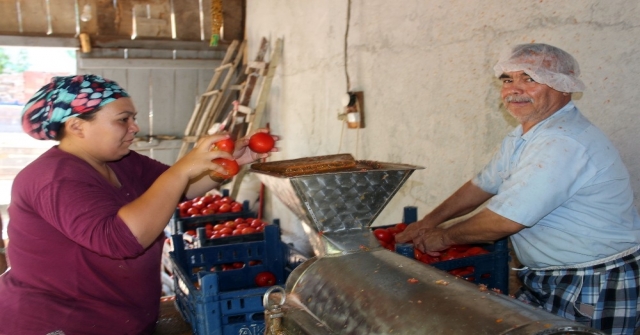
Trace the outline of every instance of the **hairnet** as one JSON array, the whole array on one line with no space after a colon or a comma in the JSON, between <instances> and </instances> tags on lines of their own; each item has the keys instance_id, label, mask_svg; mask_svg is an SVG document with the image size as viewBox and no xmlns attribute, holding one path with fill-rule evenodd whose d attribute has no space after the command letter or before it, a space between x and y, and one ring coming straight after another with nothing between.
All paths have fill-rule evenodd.
<instances>
[{"instance_id":1,"label":"hairnet","mask_svg":"<svg viewBox=\"0 0 640 335\"><path fill-rule=\"evenodd\" d=\"M117 99L129 96L126 91L114 82L96 75L75 75L77 76L53 77L50 83L39 89L27 103L22 112L22 126L24 131L31 136L39 140L55 139L57 133L67 119L78 115L91 112Z\"/></svg>"},{"instance_id":2,"label":"hairnet","mask_svg":"<svg viewBox=\"0 0 640 335\"><path fill-rule=\"evenodd\" d=\"M558 91L563 92L582 92L585 87L582 81L578 78L580 74L579 66L576 60L568 53L556 47L550 45L533 43L517 45L494 66L494 71L497 78L507 72L512 72L523 71L538 83L545 84Z\"/></svg>"}]
</instances>

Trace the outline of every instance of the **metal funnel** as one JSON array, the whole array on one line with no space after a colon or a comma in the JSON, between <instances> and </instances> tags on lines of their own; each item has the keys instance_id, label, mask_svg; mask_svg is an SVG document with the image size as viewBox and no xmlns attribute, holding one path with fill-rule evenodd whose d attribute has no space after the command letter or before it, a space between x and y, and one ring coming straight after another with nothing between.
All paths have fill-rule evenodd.
<instances>
[{"instance_id":1,"label":"metal funnel","mask_svg":"<svg viewBox=\"0 0 640 335\"><path fill-rule=\"evenodd\" d=\"M343 253L365 248L372 248L380 246L370 231L370 226L390 200L414 171L423 167L401 164L366 161L356 161L356 167L342 171L292 176L255 169L253 165L251 170L271 192L275 195L306 225L305 230L317 255ZM280 164L287 161L260 163L261 168L270 164Z\"/></svg>"}]
</instances>

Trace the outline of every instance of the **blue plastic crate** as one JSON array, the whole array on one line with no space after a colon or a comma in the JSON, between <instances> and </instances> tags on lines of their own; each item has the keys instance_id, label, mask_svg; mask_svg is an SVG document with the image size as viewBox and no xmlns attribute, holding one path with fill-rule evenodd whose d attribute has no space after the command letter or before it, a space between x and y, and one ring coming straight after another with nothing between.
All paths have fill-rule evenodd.
<instances>
[{"instance_id":1,"label":"blue plastic crate","mask_svg":"<svg viewBox=\"0 0 640 335\"><path fill-rule=\"evenodd\" d=\"M509 271L509 263L510 259L508 247L508 239L504 238L491 244L476 244L490 252L487 254L472 256L429 264L441 270L448 271L469 267L473 267L474 272L461 276L473 283L486 285L489 289L499 289L503 294L508 294ZM402 222L409 224L418 220L417 213L417 207L411 206L404 207ZM374 228L386 228L390 226Z\"/></svg>"},{"instance_id":2,"label":"blue plastic crate","mask_svg":"<svg viewBox=\"0 0 640 335\"><path fill-rule=\"evenodd\" d=\"M175 250L169 253L174 271L174 281L176 296L176 304L185 320L191 324L194 334L230 335L235 334L264 334L264 308L262 304L262 298L268 287L255 287L254 278L258 273L265 271L272 272L276 277L278 286L284 284L292 266L286 261L290 257L288 246L280 240L280 231L278 225L268 225L264 231L264 239L259 241L236 243L185 250L182 235L171 235ZM235 263L244 262L244 268L225 271L212 272L208 270L223 264ZM261 262L253 266L248 265L251 260ZM200 284L198 289L194 283Z\"/></svg>"}]
</instances>

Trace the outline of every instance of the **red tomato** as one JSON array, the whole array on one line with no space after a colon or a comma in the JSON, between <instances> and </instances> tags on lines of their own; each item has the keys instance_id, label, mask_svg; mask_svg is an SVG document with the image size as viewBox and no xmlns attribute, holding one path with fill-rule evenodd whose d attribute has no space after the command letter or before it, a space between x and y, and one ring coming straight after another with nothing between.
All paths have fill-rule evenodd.
<instances>
[{"instance_id":1,"label":"red tomato","mask_svg":"<svg viewBox=\"0 0 640 335\"><path fill-rule=\"evenodd\" d=\"M231 206L228 204L222 204L218 210L218 213L227 213L231 210Z\"/></svg>"},{"instance_id":2,"label":"red tomato","mask_svg":"<svg viewBox=\"0 0 640 335\"><path fill-rule=\"evenodd\" d=\"M241 212L243 208L241 204L237 202L233 202L231 205L231 212L236 213Z\"/></svg>"},{"instance_id":3,"label":"red tomato","mask_svg":"<svg viewBox=\"0 0 640 335\"><path fill-rule=\"evenodd\" d=\"M201 202L207 205L213 202L214 199L213 196L209 195L204 195L206 196L202 197Z\"/></svg>"},{"instance_id":4,"label":"red tomato","mask_svg":"<svg viewBox=\"0 0 640 335\"><path fill-rule=\"evenodd\" d=\"M233 264L232 262L232 267L236 269L242 268L244 267L244 263L242 262L234 262Z\"/></svg>"},{"instance_id":5,"label":"red tomato","mask_svg":"<svg viewBox=\"0 0 640 335\"><path fill-rule=\"evenodd\" d=\"M224 228L225 228L225 225L221 223L219 223L213 226L213 228L214 231L219 231Z\"/></svg>"},{"instance_id":6,"label":"red tomato","mask_svg":"<svg viewBox=\"0 0 640 335\"><path fill-rule=\"evenodd\" d=\"M255 134L250 137L248 147L253 151L257 153L265 153L269 152L273 148L275 144L275 140L273 138L270 134L260 132Z\"/></svg>"},{"instance_id":7,"label":"red tomato","mask_svg":"<svg viewBox=\"0 0 640 335\"><path fill-rule=\"evenodd\" d=\"M205 208L200 211L200 214L205 215L211 215L215 213L214 211L208 208Z\"/></svg>"},{"instance_id":8,"label":"red tomato","mask_svg":"<svg viewBox=\"0 0 640 335\"><path fill-rule=\"evenodd\" d=\"M188 209L187 212L188 215L200 215L200 210L198 208L192 207Z\"/></svg>"},{"instance_id":9,"label":"red tomato","mask_svg":"<svg viewBox=\"0 0 640 335\"><path fill-rule=\"evenodd\" d=\"M196 201L192 203L191 207L200 210L204 208L205 208L206 205L202 202L200 201Z\"/></svg>"},{"instance_id":10,"label":"red tomato","mask_svg":"<svg viewBox=\"0 0 640 335\"><path fill-rule=\"evenodd\" d=\"M235 229L236 227L239 223L238 224L235 220L233 221L226 221L224 224L225 227L228 227L232 229Z\"/></svg>"},{"instance_id":11,"label":"red tomato","mask_svg":"<svg viewBox=\"0 0 640 335\"><path fill-rule=\"evenodd\" d=\"M235 229L239 229L241 230L245 228L248 228L249 226L249 225L245 223L240 223L242 224L237 224L235 228Z\"/></svg>"},{"instance_id":12,"label":"red tomato","mask_svg":"<svg viewBox=\"0 0 640 335\"><path fill-rule=\"evenodd\" d=\"M217 158L212 160L212 162L221 166L227 171L227 175L221 174L215 171L211 171L209 175L219 178L227 179L234 176L238 173L239 169L239 165L235 160L231 160L222 158Z\"/></svg>"},{"instance_id":13,"label":"red tomato","mask_svg":"<svg viewBox=\"0 0 640 335\"><path fill-rule=\"evenodd\" d=\"M189 209L191 207L192 203L192 202L188 200L179 204L178 207L181 211L183 210L185 211Z\"/></svg>"},{"instance_id":14,"label":"red tomato","mask_svg":"<svg viewBox=\"0 0 640 335\"><path fill-rule=\"evenodd\" d=\"M215 151L216 150L228 152L229 154L233 154L233 153L235 149L235 144L233 140L229 138L222 140L215 143L214 146L211 151Z\"/></svg>"},{"instance_id":15,"label":"red tomato","mask_svg":"<svg viewBox=\"0 0 640 335\"><path fill-rule=\"evenodd\" d=\"M395 228L398 233L402 232L407 228L407 224L405 223L399 223L397 224L396 224L394 228Z\"/></svg>"},{"instance_id":16,"label":"red tomato","mask_svg":"<svg viewBox=\"0 0 640 335\"><path fill-rule=\"evenodd\" d=\"M276 278L274 274L270 272L266 271L265 272L261 272L256 275L255 280L256 283L259 287L272 286L276 284Z\"/></svg>"},{"instance_id":17,"label":"red tomato","mask_svg":"<svg viewBox=\"0 0 640 335\"><path fill-rule=\"evenodd\" d=\"M220 206L219 204L215 203L208 203L206 207L207 209L211 209L214 213L218 211Z\"/></svg>"},{"instance_id":18,"label":"red tomato","mask_svg":"<svg viewBox=\"0 0 640 335\"><path fill-rule=\"evenodd\" d=\"M233 233L233 229L228 227L225 227L219 230L220 235L221 234L229 234L229 235Z\"/></svg>"},{"instance_id":19,"label":"red tomato","mask_svg":"<svg viewBox=\"0 0 640 335\"><path fill-rule=\"evenodd\" d=\"M220 204L224 204L225 203L230 204L234 201L233 200L231 197L227 196L223 197L219 199Z\"/></svg>"},{"instance_id":20,"label":"red tomato","mask_svg":"<svg viewBox=\"0 0 640 335\"><path fill-rule=\"evenodd\" d=\"M252 221L251 220L250 227L255 228L257 228L264 225L264 224L261 220L257 219L256 219Z\"/></svg>"},{"instance_id":21,"label":"red tomato","mask_svg":"<svg viewBox=\"0 0 640 335\"><path fill-rule=\"evenodd\" d=\"M233 221L237 224L245 223L245 219L243 218L237 218Z\"/></svg>"},{"instance_id":22,"label":"red tomato","mask_svg":"<svg viewBox=\"0 0 640 335\"><path fill-rule=\"evenodd\" d=\"M393 237L389 231L387 229L383 228L376 228L373 233L378 240L386 243L387 244L391 243L393 241Z\"/></svg>"},{"instance_id":23,"label":"red tomato","mask_svg":"<svg viewBox=\"0 0 640 335\"><path fill-rule=\"evenodd\" d=\"M192 236L197 236L197 234L195 230L187 230L185 233Z\"/></svg>"},{"instance_id":24,"label":"red tomato","mask_svg":"<svg viewBox=\"0 0 640 335\"><path fill-rule=\"evenodd\" d=\"M256 229L251 227L247 227L247 228L242 229L242 234L249 234L256 233Z\"/></svg>"}]
</instances>

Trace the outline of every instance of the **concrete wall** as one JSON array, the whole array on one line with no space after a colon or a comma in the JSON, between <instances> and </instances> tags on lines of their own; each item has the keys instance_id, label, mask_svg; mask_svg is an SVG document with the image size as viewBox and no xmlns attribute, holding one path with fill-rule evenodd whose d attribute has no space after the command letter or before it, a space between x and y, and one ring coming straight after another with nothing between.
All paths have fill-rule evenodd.
<instances>
[{"instance_id":1,"label":"concrete wall","mask_svg":"<svg viewBox=\"0 0 640 335\"><path fill-rule=\"evenodd\" d=\"M640 159L636 145L640 140L638 110L640 102L637 81L640 70L640 2L624 0L505 1L495 0L304 0L248 0L246 36L250 44L248 56L253 59L260 37L284 39L283 58L274 81L266 117L275 133L284 137L279 146L283 152L272 155L273 160L349 152L357 158L420 165L426 169L416 171L373 224L382 226L401 220L403 206L412 205L419 207L419 217L428 212L478 171L498 148L500 141L516 124L499 101L499 81L493 77L492 67L504 49L515 44L530 42L548 43L569 51L579 62L587 89L582 95L574 97L577 105L588 118L608 134L619 150L631 174L636 197L636 206L640 204ZM351 90L365 92L366 129L346 130L337 118L342 95L347 91L347 72ZM275 198L267 203L267 215L282 218L284 229L302 236L302 231L295 217ZM349 2L351 8L345 59L345 41Z\"/></svg>"}]
</instances>

